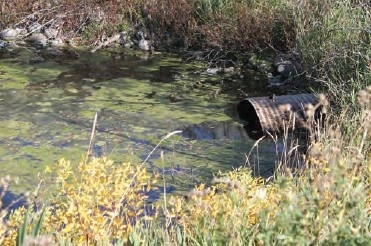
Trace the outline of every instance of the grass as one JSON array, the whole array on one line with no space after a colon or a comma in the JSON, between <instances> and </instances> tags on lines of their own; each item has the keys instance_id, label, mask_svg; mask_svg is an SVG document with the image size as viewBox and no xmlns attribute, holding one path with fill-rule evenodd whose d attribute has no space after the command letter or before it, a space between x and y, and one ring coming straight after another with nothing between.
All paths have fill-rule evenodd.
<instances>
[{"instance_id":1,"label":"grass","mask_svg":"<svg viewBox=\"0 0 371 246\"><path fill-rule=\"evenodd\" d=\"M328 245L368 245L371 235L370 227L371 195L369 187L370 170L370 145L369 141L370 119L359 118L351 123L357 128L357 134L352 136L341 134L342 119L332 115L326 121L326 127L321 129L313 125L313 132L317 137L312 139L309 150L301 159L302 165L297 168L289 168L287 159L281 158L277 164L278 168L272 181L252 178L250 169L241 168L219 176L213 180L214 185L207 187L202 184L182 197L173 197L169 207L165 207L166 223L152 224L149 230L140 226L135 228L133 236L129 237L129 242L135 244L139 242L149 245L163 244L184 245ZM371 108L371 87L358 93L358 99L365 112ZM286 151L291 151L295 146Z\"/></svg>"},{"instance_id":2,"label":"grass","mask_svg":"<svg viewBox=\"0 0 371 246\"><path fill-rule=\"evenodd\" d=\"M105 36L109 36L125 28L128 23L135 23L143 27L149 37L154 36L157 47L168 48L178 42L183 43L183 47L193 49L223 49L229 51L253 51L257 49L263 49L273 45L276 50L286 50L293 44L294 38L292 26L293 22L291 18L285 18L287 2L282 0L271 1L265 0L252 1L216 0L194 0L190 1L176 0L172 1L164 0L147 1L137 0L122 0L118 2L114 0L100 1L85 0L77 2L72 0L65 0L56 2L16 0L11 3L5 0L0 0L0 14L2 18L3 26L24 27L33 22L37 22L44 26L48 26L51 24L60 30L67 38L74 38L82 42L93 43ZM273 43L273 38L281 40L279 44ZM279 24L279 30L274 28Z\"/></svg>"},{"instance_id":3,"label":"grass","mask_svg":"<svg viewBox=\"0 0 371 246\"><path fill-rule=\"evenodd\" d=\"M371 44L369 24L371 17L370 6L364 1L352 1L348 0L342 1L327 0L325 1L318 1L306 2L297 6L297 11L295 11L295 18L297 25L297 42L300 55L310 77L326 90L332 102L336 102L336 106L343 109L355 110L356 93L371 84L371 52L370 48Z\"/></svg>"},{"instance_id":4,"label":"grass","mask_svg":"<svg viewBox=\"0 0 371 246\"><path fill-rule=\"evenodd\" d=\"M138 6L144 7L140 1L127 1L129 18L140 18L150 30L166 32L185 37L196 47L224 47L241 51L267 47L279 48L273 42L279 43L280 50L292 49L299 53L308 78L319 85L315 89L327 95L331 106L328 110L324 129L311 124L312 137L308 144L308 151L300 155L287 155L297 146L288 144L286 156L277 158L277 170L274 176L268 180L253 178L249 169L243 168L217 175L212 185L208 187L202 184L183 196L173 195L166 204L148 204L146 193L156 185L157 176L132 163L125 163L117 167L105 159L95 159L77 166L76 171L68 161L61 161L57 169L44 174L44 178L56 176L58 192L50 201L41 201L42 209L27 212L23 207L9 214L2 210L0 228L0 244L14 244L19 231L30 242L37 244L54 241L61 244L176 245L283 245L368 245L371 239L370 224L371 219L370 166L371 92L370 29L370 13L368 1L305 0L293 5L291 1L252 1L248 4L242 1L200 0L195 1L182 1L180 6L177 1L158 1L139 11ZM279 23L282 27L278 34L271 31L274 23ZM289 169L290 158L302 165ZM7 6L7 2L2 1L1 13ZM6 21L16 17L8 13ZM240 50L241 43L246 47ZM151 21L146 14L151 14Z\"/></svg>"},{"instance_id":5,"label":"grass","mask_svg":"<svg viewBox=\"0 0 371 246\"><path fill-rule=\"evenodd\" d=\"M104 158L81 162L75 169L68 161L62 160L54 170L47 169L41 177L42 181L52 185L50 180L54 180L57 191L50 200L45 199L34 201L38 209L28 209L23 207L6 216L5 209L1 214L8 217L1 225L0 243L11 245L17 240L21 242L32 242L38 246L43 242L77 245L85 244L116 245L206 245L210 244L223 245L311 245L315 244L336 245L367 245L371 238L370 223L371 199L369 186L370 170L370 144L369 140L370 119L360 118L352 123L357 129L357 134L353 136L341 134L341 124L336 125L332 122L339 120L330 117L326 122L326 128L318 128L312 125L316 138L312 138L308 152L303 157L294 156L302 165L293 168L288 165L287 157L278 159L278 168L274 176L266 180L252 176L250 169L245 167L226 173L219 173L208 187L202 183L186 194L167 197L168 201L162 204L150 203L147 199L147 193L155 188L159 176L147 172L143 165L127 163L116 165ZM371 87L366 88L358 94L358 101L364 112L371 109ZM171 133L158 144L175 134Z\"/></svg>"}]
</instances>

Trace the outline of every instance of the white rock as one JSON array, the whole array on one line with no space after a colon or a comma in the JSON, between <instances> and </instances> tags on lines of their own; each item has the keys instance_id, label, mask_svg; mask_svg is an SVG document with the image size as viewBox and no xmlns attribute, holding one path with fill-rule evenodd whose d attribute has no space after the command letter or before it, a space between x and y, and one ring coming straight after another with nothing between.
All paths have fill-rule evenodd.
<instances>
[{"instance_id":1,"label":"white rock","mask_svg":"<svg viewBox=\"0 0 371 246\"><path fill-rule=\"evenodd\" d=\"M120 36L118 42L123 45L125 45L128 41L128 35L126 31L122 32L119 33Z\"/></svg>"},{"instance_id":2,"label":"white rock","mask_svg":"<svg viewBox=\"0 0 371 246\"><path fill-rule=\"evenodd\" d=\"M144 51L150 51L152 48L151 42L149 40L141 39L138 44L139 49L143 50Z\"/></svg>"},{"instance_id":3,"label":"white rock","mask_svg":"<svg viewBox=\"0 0 371 246\"><path fill-rule=\"evenodd\" d=\"M52 47L62 47L66 45L64 41L65 40L63 40L59 38L56 39L47 41L49 42L47 43Z\"/></svg>"},{"instance_id":4,"label":"white rock","mask_svg":"<svg viewBox=\"0 0 371 246\"><path fill-rule=\"evenodd\" d=\"M229 67L223 68L223 72L226 73L230 73L235 71L235 68L231 66L232 67Z\"/></svg>"},{"instance_id":5,"label":"white rock","mask_svg":"<svg viewBox=\"0 0 371 246\"><path fill-rule=\"evenodd\" d=\"M48 28L44 30L44 33L46 37L50 39L51 38L56 38L58 36L59 32L57 29L53 28Z\"/></svg>"},{"instance_id":6,"label":"white rock","mask_svg":"<svg viewBox=\"0 0 371 246\"><path fill-rule=\"evenodd\" d=\"M207 74L210 75L214 75L221 71L221 69L219 68L208 68L206 71Z\"/></svg>"},{"instance_id":7,"label":"white rock","mask_svg":"<svg viewBox=\"0 0 371 246\"><path fill-rule=\"evenodd\" d=\"M12 40L21 38L21 34L22 35L26 34L26 29L17 28L13 29L14 28L9 28L0 32L0 38L4 40Z\"/></svg>"},{"instance_id":8,"label":"white rock","mask_svg":"<svg viewBox=\"0 0 371 246\"><path fill-rule=\"evenodd\" d=\"M41 33L34 33L29 37L28 37L26 41L37 48L42 48L46 46L47 46L47 37Z\"/></svg>"},{"instance_id":9,"label":"white rock","mask_svg":"<svg viewBox=\"0 0 371 246\"><path fill-rule=\"evenodd\" d=\"M5 49L6 45L6 43L2 40L0 40L0 50L3 49Z\"/></svg>"},{"instance_id":10,"label":"white rock","mask_svg":"<svg viewBox=\"0 0 371 246\"><path fill-rule=\"evenodd\" d=\"M47 38L44 34L40 33L33 33L29 38L28 36L27 41L32 42L46 42Z\"/></svg>"},{"instance_id":11,"label":"white rock","mask_svg":"<svg viewBox=\"0 0 371 246\"><path fill-rule=\"evenodd\" d=\"M28 24L27 30L29 33L34 32L40 31L42 27L42 25L37 22L35 22L31 23L29 26Z\"/></svg>"},{"instance_id":12,"label":"white rock","mask_svg":"<svg viewBox=\"0 0 371 246\"><path fill-rule=\"evenodd\" d=\"M134 45L129 39L128 42L124 43L124 47L129 48L130 48Z\"/></svg>"},{"instance_id":13,"label":"white rock","mask_svg":"<svg viewBox=\"0 0 371 246\"><path fill-rule=\"evenodd\" d=\"M47 55L53 57L61 57L65 55L62 50L51 48L47 48L46 51Z\"/></svg>"}]
</instances>

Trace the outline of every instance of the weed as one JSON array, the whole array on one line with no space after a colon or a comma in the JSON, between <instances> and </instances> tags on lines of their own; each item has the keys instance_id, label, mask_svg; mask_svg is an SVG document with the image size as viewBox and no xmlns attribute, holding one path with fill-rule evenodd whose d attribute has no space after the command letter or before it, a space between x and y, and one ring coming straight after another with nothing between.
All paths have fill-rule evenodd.
<instances>
[{"instance_id":1,"label":"weed","mask_svg":"<svg viewBox=\"0 0 371 246\"><path fill-rule=\"evenodd\" d=\"M156 184L157 176L148 173L142 165L134 165L127 163L116 165L104 158L81 162L75 170L69 161L61 160L55 170L47 169L47 173L53 171L58 189L50 202L44 204L43 209L38 211L20 208L11 213L8 220L1 225L3 244L12 244L18 238L19 242L32 241L38 242L51 240L60 243L83 244L108 244L113 243L194 245L205 244L228 244L232 245L251 244L298 244L302 245L323 244L357 244L366 245L370 238L369 219L371 204L368 181L370 176L369 162L370 138L369 128L370 124L369 112L371 105L371 91L368 87L358 93L358 101L365 117L356 119L354 126L357 130L356 136L343 134L335 124L322 128L312 125L316 138L310 138L311 146L303 158L304 166L290 168L289 154L297 147L287 142L282 157L278 159L278 170L273 178L267 180L252 177L250 169L240 168L225 174L219 173L214 179L211 186L201 184L184 196L173 195L160 211L159 204L146 204L146 194ZM326 105L328 102L324 96L320 96L320 103ZM164 140L178 132L174 132L167 135L156 147ZM337 122L330 117L329 122ZM162 216L157 216L161 210Z\"/></svg>"},{"instance_id":2,"label":"weed","mask_svg":"<svg viewBox=\"0 0 371 246\"><path fill-rule=\"evenodd\" d=\"M2 244L14 244L17 238L26 240L26 235L51 236L54 242L76 244L106 244L113 243L190 245L211 244L226 244L235 245L254 244L265 245L278 244L307 245L320 244L367 245L370 240L370 224L371 198L369 183L370 171L370 121L371 99L370 38L369 27L370 17L369 4L362 0L352 1L325 0L301 1L294 6L289 2L279 1L230 1L226 0L168 1L122 1L118 4L114 1L85 1L80 2L65 0L59 5L48 5L47 1L32 1L16 0L12 6L9 1L0 0L0 13L5 24L16 23L23 25L29 21L28 14L32 12L37 20L46 22L58 16L64 31L76 33L76 28L95 18L88 14L95 11L99 5L105 16L101 22L120 23L122 15L145 24L149 29L160 37L176 36L185 38L190 47L246 51L270 47L281 51L297 47L309 77L325 88L329 98L320 97L321 106L330 104L334 109L328 108L324 127L308 122L311 134L310 147L302 157L297 154L297 142L284 142L284 155L277 159L278 172L270 180L256 179L251 176L250 170L243 168L217 176L212 186L200 185L185 196L173 196L168 204L164 204L163 217L158 217L159 206L146 204L146 193L156 182L157 176L148 173L143 166L126 163L116 165L104 158L81 163L75 168L67 160L61 160L55 171L58 189L57 194L44 207L43 213L20 208L8 214L1 210L0 239ZM295 169L290 168L292 152L300 165ZM312 115L318 105L307 105L306 110L307 115Z\"/></svg>"},{"instance_id":3,"label":"weed","mask_svg":"<svg viewBox=\"0 0 371 246\"><path fill-rule=\"evenodd\" d=\"M255 244L264 245L280 244L301 245L326 244L337 245L341 244L354 245L366 245L370 239L369 220L371 204L368 181L370 176L369 136L369 129L365 125L367 118L358 118L353 125L358 128L357 136L343 135L335 125L319 128L314 124L312 132L316 132L317 137L311 139L311 147L304 156L305 168L289 169L287 159L288 154L293 151L288 144L283 154L279 160L278 171L270 181L252 177L249 169L242 168L225 174L219 174L214 180L212 186L200 185L183 197L176 196L171 199L169 208L167 208L165 229L153 223L150 231L136 227L133 232L136 236L140 235L141 242L150 243L153 238L158 243L180 245L220 244L239 245ZM370 89L366 88L357 95L365 112L371 106ZM325 97L321 95L320 100L323 105L328 103ZM132 242L139 240L132 237ZM334 122L335 118L327 121Z\"/></svg>"},{"instance_id":4,"label":"weed","mask_svg":"<svg viewBox=\"0 0 371 246\"><path fill-rule=\"evenodd\" d=\"M298 47L302 61L307 70L309 76L319 84L326 89L329 99L337 109L343 109L347 108L351 114L357 111L355 100L356 93L370 84L371 78L370 61L371 53L370 49L371 43L369 25L371 14L368 4L361 0L355 1L343 1L328 0L324 1L301 1L296 8L295 15Z\"/></svg>"}]
</instances>

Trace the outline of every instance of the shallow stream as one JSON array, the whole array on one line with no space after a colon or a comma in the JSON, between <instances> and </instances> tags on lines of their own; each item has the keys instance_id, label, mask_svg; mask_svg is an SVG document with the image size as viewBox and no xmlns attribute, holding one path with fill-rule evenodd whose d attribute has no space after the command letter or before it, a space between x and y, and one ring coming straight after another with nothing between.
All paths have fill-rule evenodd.
<instances>
[{"instance_id":1,"label":"shallow stream","mask_svg":"<svg viewBox=\"0 0 371 246\"><path fill-rule=\"evenodd\" d=\"M229 83L235 81L246 84L249 79L230 76L208 75L202 72L207 69L201 64L184 62L177 56L161 53L151 55L146 53L108 51L95 53L79 52L80 58L36 59L34 53L26 50L0 56L0 160L1 176L19 177L19 185L12 185L11 190L16 193L34 189L38 182L37 173L43 171L47 165L52 166L63 157L77 164L85 154L88 147L95 114L99 115L92 149L94 156L106 156L117 162L128 161L139 163L144 160L162 138L172 131L179 130L183 132L165 140L149 159L146 165L152 170L165 174L169 181L168 190L178 192L189 189L199 182L208 182L216 172L230 170L246 164L246 159L255 141L248 138L243 126L239 123L234 110L238 97ZM250 154L249 163L253 165L255 172L265 175L271 171L274 161L275 147L273 143L267 142L262 144Z\"/></svg>"}]
</instances>

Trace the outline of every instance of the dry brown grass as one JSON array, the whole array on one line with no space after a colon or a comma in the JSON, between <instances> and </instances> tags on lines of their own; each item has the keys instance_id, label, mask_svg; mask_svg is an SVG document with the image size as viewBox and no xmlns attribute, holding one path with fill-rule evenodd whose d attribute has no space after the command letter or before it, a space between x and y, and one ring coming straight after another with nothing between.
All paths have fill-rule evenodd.
<instances>
[{"instance_id":1,"label":"dry brown grass","mask_svg":"<svg viewBox=\"0 0 371 246\"><path fill-rule=\"evenodd\" d=\"M0 16L3 16L2 20L5 27L13 26L14 27L25 27L31 23L36 22L42 25L48 26L52 26L59 29L63 34L70 38L78 36L87 31L87 37L93 40L104 35L111 35L113 31L118 31L123 23L126 23L126 20L137 19L140 14L141 1L136 1L128 0L119 2L112 0L103 1L101 0L85 0L81 1L65 0L61 0L57 2L45 1L38 1L16 0L14 1L0 0Z\"/></svg>"},{"instance_id":2,"label":"dry brown grass","mask_svg":"<svg viewBox=\"0 0 371 246\"><path fill-rule=\"evenodd\" d=\"M194 0L190 1L180 0L156 0L152 1L132 0L122 0L118 1L110 0L103 1L99 0L86 0L80 1L62 0L57 3L41 0L36 1L18 0L12 1L0 0L0 13L4 26L23 26L36 21L41 24L52 24L58 26L64 34L70 37L74 37L85 34L85 38L96 39L103 35L109 35L121 29L127 23L139 23L147 30L147 34L152 35L164 45L173 45L175 41L181 39L186 47L202 49L218 48L230 51L253 51L258 48L265 48L269 47L283 51L291 48L295 37L293 30L292 20L285 17L285 5L279 1L273 4L269 3L265 0L258 1L249 4L243 1L215 1Z\"/></svg>"},{"instance_id":3,"label":"dry brown grass","mask_svg":"<svg viewBox=\"0 0 371 246\"><path fill-rule=\"evenodd\" d=\"M232 51L252 51L258 48L272 47L277 50L283 51L291 48L295 38L292 21L284 17L283 8L279 9L275 6L269 5L264 1L260 1L256 4L249 4L239 1L222 1L210 1L213 2L219 2L220 5L206 6L205 1L171 1L157 0L146 6L146 15L150 17L148 20L148 24L158 37L167 38L170 36L181 37L185 37L188 47L195 47L203 49L217 48Z\"/></svg>"}]
</instances>

